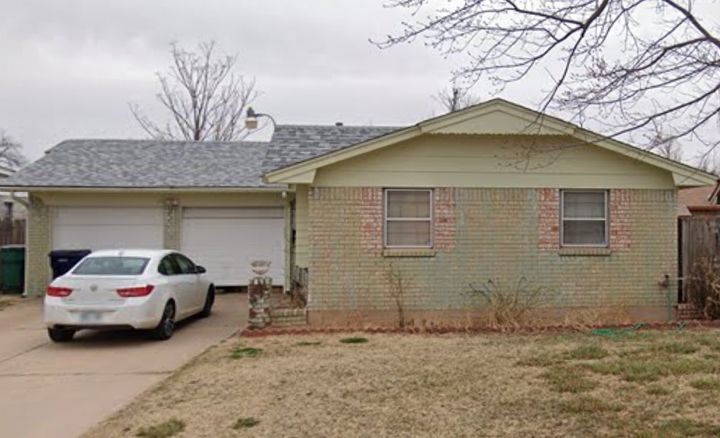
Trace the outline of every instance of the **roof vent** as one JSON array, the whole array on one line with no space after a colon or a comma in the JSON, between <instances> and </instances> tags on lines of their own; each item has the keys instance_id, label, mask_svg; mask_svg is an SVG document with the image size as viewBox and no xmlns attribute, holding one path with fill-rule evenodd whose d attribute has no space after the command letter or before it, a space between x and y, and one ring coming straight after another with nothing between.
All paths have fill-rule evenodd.
<instances>
[{"instance_id":1,"label":"roof vent","mask_svg":"<svg viewBox=\"0 0 720 438\"><path fill-rule=\"evenodd\" d=\"M342 127L344 125L343 122L335 122L335 126L338 127Z\"/></svg>"}]
</instances>

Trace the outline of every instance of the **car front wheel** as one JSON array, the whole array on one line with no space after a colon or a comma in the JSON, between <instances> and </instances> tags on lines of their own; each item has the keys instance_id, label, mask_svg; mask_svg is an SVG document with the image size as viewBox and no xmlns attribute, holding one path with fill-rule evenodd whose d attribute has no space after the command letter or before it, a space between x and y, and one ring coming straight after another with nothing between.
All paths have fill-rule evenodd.
<instances>
[{"instance_id":1,"label":"car front wheel","mask_svg":"<svg viewBox=\"0 0 720 438\"><path fill-rule=\"evenodd\" d=\"M68 342L72 340L75 334L75 330L68 329L52 328L48 328L47 330L49 338L54 342L59 343Z\"/></svg>"},{"instance_id":2,"label":"car front wheel","mask_svg":"<svg viewBox=\"0 0 720 438\"><path fill-rule=\"evenodd\" d=\"M152 330L151 335L154 339L161 340L166 340L171 338L174 332L175 326L175 306L173 302L168 302L165 307L160 322L156 328Z\"/></svg>"}]
</instances>

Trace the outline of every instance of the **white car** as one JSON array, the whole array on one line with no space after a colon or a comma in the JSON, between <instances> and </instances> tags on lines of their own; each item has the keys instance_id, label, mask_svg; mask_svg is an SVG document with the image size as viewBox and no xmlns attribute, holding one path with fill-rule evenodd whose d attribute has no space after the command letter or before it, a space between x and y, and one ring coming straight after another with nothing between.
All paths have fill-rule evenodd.
<instances>
[{"instance_id":1,"label":"white car","mask_svg":"<svg viewBox=\"0 0 720 438\"><path fill-rule=\"evenodd\" d=\"M55 342L66 342L71 340L78 329L149 329L156 339L165 340L172 336L175 326L175 322L197 314L203 317L210 316L215 296L214 286L205 276L205 269L178 252L167 250L128 250L98 250L85 257L67 273L57 278L48 286L44 302L44 319L50 339Z\"/></svg>"}]
</instances>

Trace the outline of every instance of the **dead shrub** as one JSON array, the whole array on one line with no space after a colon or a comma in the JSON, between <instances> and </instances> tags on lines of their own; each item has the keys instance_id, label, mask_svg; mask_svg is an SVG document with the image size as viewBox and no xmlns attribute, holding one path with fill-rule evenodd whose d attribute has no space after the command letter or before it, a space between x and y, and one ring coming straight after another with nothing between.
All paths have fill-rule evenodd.
<instances>
[{"instance_id":1,"label":"dead shrub","mask_svg":"<svg viewBox=\"0 0 720 438\"><path fill-rule=\"evenodd\" d=\"M522 277L510 286L503 282L491 279L478 287L470 283L470 294L481 297L485 302L488 312L489 325L493 327L520 327L526 323L529 312L539 306L545 297L549 294L549 290L542 286L532 286L526 277Z\"/></svg>"},{"instance_id":2,"label":"dead shrub","mask_svg":"<svg viewBox=\"0 0 720 438\"><path fill-rule=\"evenodd\" d=\"M688 299L696 308L701 309L706 317L712 319L720 319L720 264L715 256L700 258L693 266L689 277L687 280Z\"/></svg>"},{"instance_id":3,"label":"dead shrub","mask_svg":"<svg viewBox=\"0 0 720 438\"><path fill-rule=\"evenodd\" d=\"M388 293L395 303L397 314L397 326L402 329L408 325L405 314L405 293L408 281L405 279L401 270L396 268L390 263L386 271L386 277L389 284Z\"/></svg>"}]
</instances>

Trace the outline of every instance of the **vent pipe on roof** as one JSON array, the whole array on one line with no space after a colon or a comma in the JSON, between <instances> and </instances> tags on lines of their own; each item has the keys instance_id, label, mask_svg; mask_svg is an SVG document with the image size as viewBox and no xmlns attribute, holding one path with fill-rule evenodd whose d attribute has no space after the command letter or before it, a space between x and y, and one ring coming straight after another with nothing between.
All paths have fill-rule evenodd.
<instances>
[{"instance_id":1,"label":"vent pipe on roof","mask_svg":"<svg viewBox=\"0 0 720 438\"><path fill-rule=\"evenodd\" d=\"M340 127L342 127L344 125L343 122L335 122L335 126Z\"/></svg>"}]
</instances>

